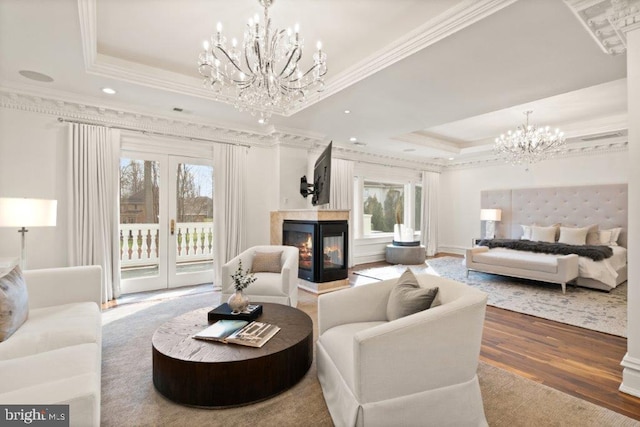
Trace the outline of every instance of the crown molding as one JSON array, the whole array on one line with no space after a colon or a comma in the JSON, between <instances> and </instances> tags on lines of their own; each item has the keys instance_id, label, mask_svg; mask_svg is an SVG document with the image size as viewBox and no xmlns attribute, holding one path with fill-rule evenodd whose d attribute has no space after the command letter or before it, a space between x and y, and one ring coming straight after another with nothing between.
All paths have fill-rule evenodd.
<instances>
[{"instance_id":1,"label":"crown molding","mask_svg":"<svg viewBox=\"0 0 640 427\"><path fill-rule=\"evenodd\" d=\"M367 58L327 81L324 92L311 94L302 102L287 110L272 110L273 113L287 117L300 111L415 53L420 50L492 14L513 3L518 0L463 0L437 17L433 19ZM234 98L223 94L217 94L203 87L199 79L104 55L97 52L96 7L96 0L78 0L78 6L81 35L86 71L92 74L158 89L209 99L234 105Z\"/></svg>"},{"instance_id":2,"label":"crown molding","mask_svg":"<svg viewBox=\"0 0 640 427\"><path fill-rule=\"evenodd\" d=\"M603 51L608 54L613 55L623 54L626 50L626 32L640 28L640 0L564 0L567 5Z\"/></svg>"},{"instance_id":3,"label":"crown molding","mask_svg":"<svg viewBox=\"0 0 640 427\"><path fill-rule=\"evenodd\" d=\"M583 145L576 144L567 146L563 151L555 156L555 158L567 158L583 156L591 156L624 151L628 151L628 136L624 136L613 139L605 140ZM453 161L446 165L442 165L444 170L468 169L482 167L505 165L505 161L496 154L481 156Z\"/></svg>"},{"instance_id":4,"label":"crown molding","mask_svg":"<svg viewBox=\"0 0 640 427\"><path fill-rule=\"evenodd\" d=\"M174 117L155 115L129 110L119 109L46 96L38 94L18 91L0 87L0 107L31 112L58 117L70 121L79 121L111 127L120 127L143 132L153 132L177 136L185 138L200 138L225 143L264 146L274 145L275 140L274 134L267 134L244 130L221 127L203 122L179 119Z\"/></svg>"}]
</instances>

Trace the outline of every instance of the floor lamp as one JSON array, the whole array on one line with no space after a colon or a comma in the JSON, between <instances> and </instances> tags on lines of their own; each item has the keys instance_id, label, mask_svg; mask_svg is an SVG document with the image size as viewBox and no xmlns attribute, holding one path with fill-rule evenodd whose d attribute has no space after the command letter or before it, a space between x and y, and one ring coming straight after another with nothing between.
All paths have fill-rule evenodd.
<instances>
[{"instance_id":1,"label":"floor lamp","mask_svg":"<svg viewBox=\"0 0 640 427\"><path fill-rule=\"evenodd\" d=\"M0 227L19 227L18 233L21 233L21 249L20 268L26 269L26 234L29 230L25 227L33 227L56 226L57 200L39 199L15 198L0 198Z\"/></svg>"},{"instance_id":2,"label":"floor lamp","mask_svg":"<svg viewBox=\"0 0 640 427\"><path fill-rule=\"evenodd\" d=\"M481 209L481 220L486 221L485 235L485 239L493 239L495 236L495 222L501 220L501 209Z\"/></svg>"}]
</instances>

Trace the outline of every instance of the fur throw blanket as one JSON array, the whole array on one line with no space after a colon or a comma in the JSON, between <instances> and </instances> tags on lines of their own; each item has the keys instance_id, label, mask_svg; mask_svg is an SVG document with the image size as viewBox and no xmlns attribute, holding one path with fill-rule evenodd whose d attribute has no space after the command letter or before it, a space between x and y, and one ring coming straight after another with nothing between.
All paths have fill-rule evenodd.
<instances>
[{"instance_id":1,"label":"fur throw blanket","mask_svg":"<svg viewBox=\"0 0 640 427\"><path fill-rule=\"evenodd\" d=\"M484 239L479 242L479 246L486 246L490 248L502 247L510 249L540 253L563 255L574 254L590 258L595 261L599 261L613 256L613 251L609 246L593 245L572 245L560 243L553 243L524 240L502 239Z\"/></svg>"}]
</instances>

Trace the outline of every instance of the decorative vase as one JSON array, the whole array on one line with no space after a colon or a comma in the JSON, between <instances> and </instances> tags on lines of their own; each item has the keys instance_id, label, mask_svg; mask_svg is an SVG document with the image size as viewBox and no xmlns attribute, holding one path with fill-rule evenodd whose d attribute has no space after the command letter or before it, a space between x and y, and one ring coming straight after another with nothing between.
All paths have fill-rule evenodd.
<instances>
[{"instance_id":1,"label":"decorative vase","mask_svg":"<svg viewBox=\"0 0 640 427\"><path fill-rule=\"evenodd\" d=\"M245 310L249 304L249 299L241 290L237 290L235 293L230 296L227 302L233 313L239 313Z\"/></svg>"}]
</instances>

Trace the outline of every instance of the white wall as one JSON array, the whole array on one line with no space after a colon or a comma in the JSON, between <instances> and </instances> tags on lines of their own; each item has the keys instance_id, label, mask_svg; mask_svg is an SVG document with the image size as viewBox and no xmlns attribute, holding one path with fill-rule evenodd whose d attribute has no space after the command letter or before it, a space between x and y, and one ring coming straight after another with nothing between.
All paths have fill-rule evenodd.
<instances>
[{"instance_id":1,"label":"white wall","mask_svg":"<svg viewBox=\"0 0 640 427\"><path fill-rule=\"evenodd\" d=\"M19 197L53 199L58 200L57 227L31 227L26 235L27 249L27 269L33 269L67 265L67 175L67 125L58 123L55 117L11 109L0 108L0 197ZM0 228L0 257L20 257L20 235L15 228Z\"/></svg>"},{"instance_id":2,"label":"white wall","mask_svg":"<svg viewBox=\"0 0 640 427\"><path fill-rule=\"evenodd\" d=\"M629 170L628 151L577 156L549 160L532 166L528 172L522 167L507 165L451 170L446 170L442 173L440 183L440 196L438 242L438 252L462 253L471 243L471 239L480 237L480 192L485 190L603 184L628 182Z\"/></svg>"}]
</instances>

